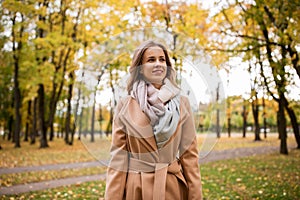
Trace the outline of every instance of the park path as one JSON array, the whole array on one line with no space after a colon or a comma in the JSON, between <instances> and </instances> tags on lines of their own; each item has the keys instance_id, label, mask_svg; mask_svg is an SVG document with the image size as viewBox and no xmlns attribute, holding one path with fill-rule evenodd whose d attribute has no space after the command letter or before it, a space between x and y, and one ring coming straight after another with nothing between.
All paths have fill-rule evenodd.
<instances>
[{"instance_id":1,"label":"park path","mask_svg":"<svg viewBox=\"0 0 300 200\"><path fill-rule=\"evenodd\" d=\"M75 184L79 184L90 181L105 180L105 174L99 174L97 175L83 176L59 179L46 181L29 183L17 185L6 187L0 187L0 195L10 195L36 191L41 190L49 189L63 186ZM261 147L237 148L218 151L215 150L210 152L206 157L199 159L200 164L222 160L252 156L256 155L267 154L279 151L279 147L269 146L263 146ZM38 166L19 167L11 168L0 168L0 175L5 174L17 173L37 171L50 170L57 170L78 168L82 168L99 166L103 166L103 162L95 161L90 162L72 163L50 165Z\"/></svg>"}]
</instances>

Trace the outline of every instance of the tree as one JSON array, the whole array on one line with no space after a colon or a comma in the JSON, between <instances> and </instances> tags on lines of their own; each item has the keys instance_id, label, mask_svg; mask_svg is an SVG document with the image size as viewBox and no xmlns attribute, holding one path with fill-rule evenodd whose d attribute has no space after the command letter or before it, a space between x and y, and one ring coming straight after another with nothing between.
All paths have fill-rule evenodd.
<instances>
[{"instance_id":1,"label":"tree","mask_svg":"<svg viewBox=\"0 0 300 200\"><path fill-rule=\"evenodd\" d=\"M243 108L242 112L243 124L243 138L247 137L246 136L247 124L247 120L248 112L246 106L246 102L248 101L244 100L243 99L243 103L242 108Z\"/></svg>"},{"instance_id":2,"label":"tree","mask_svg":"<svg viewBox=\"0 0 300 200\"><path fill-rule=\"evenodd\" d=\"M3 8L1 14L1 18L4 30L10 31L10 37L11 48L5 50L11 54L11 65L14 69L13 79L14 105L13 104L14 112L14 130L13 139L16 148L20 147L20 142L21 120L21 111L22 101L20 83L20 72L24 64L24 60L26 56L26 52L28 49L28 43L27 45L28 35L25 29L28 27L29 21L28 15L31 13L32 9L30 6L23 5L22 1L16 1L9 0L0 4ZM12 24L9 26L6 24ZM5 41L7 44L8 40Z\"/></svg>"},{"instance_id":3,"label":"tree","mask_svg":"<svg viewBox=\"0 0 300 200\"><path fill-rule=\"evenodd\" d=\"M254 59L254 63L263 63L261 71L268 71L268 67L271 71L271 77L264 85L268 84L270 89L268 91L279 104L278 117L280 121L278 130L281 138L281 153L287 154L286 135L286 121L284 110L287 110L288 101L287 98L286 85L290 84L293 75L286 71L289 66L297 60L297 56L293 53L288 54L289 49L295 49L295 45L299 44L299 39L294 36L299 29L295 25L294 21L297 17L296 13L298 7L296 1L287 2L281 1L269 1L267 2L258 0L254 2L246 3L237 1L223 8L216 17L218 19L223 19L219 21L220 33L227 39L223 41L229 48L214 48L224 52L231 52L242 57L247 61ZM292 117L292 112L290 112L290 117L293 124L295 137L299 147L299 129L294 117ZM239 41L237 44L235 41ZM272 84L272 89L270 88Z\"/></svg>"},{"instance_id":4,"label":"tree","mask_svg":"<svg viewBox=\"0 0 300 200\"><path fill-rule=\"evenodd\" d=\"M278 11L280 12L286 9L294 9L287 4L278 4L278 2L271 2L274 4L268 5L264 5L259 2L258 5L263 7L265 16L269 16L265 23L262 17L258 19L258 23L265 39L267 44L266 43L267 58L270 64L275 83L276 83L279 98L273 98L278 102L279 106L278 116L279 118L279 132L281 140L281 153L286 154L288 153L286 146L286 138L287 136L285 124L286 126L286 121L284 113L284 109L287 110L292 122L294 130L294 133L299 149L300 145L300 141L299 128L293 110L288 107L288 101L286 97L286 90L287 80L285 68L292 61L288 58L286 46L292 45L289 43L285 46L286 41L285 37L280 35L282 34L288 26L288 22L286 17L279 15L282 20L279 24L274 23L274 17L271 12L269 8L275 8L273 12ZM271 45L270 33L266 27L266 23L273 23L276 28L274 32L280 36L281 36L278 41L274 42L276 44ZM279 51L281 55L281 60L277 61L278 59L272 55L274 50L273 51L275 45L279 45ZM292 19L294 13L289 13L288 17ZM297 65L296 68L297 72Z\"/></svg>"},{"instance_id":5,"label":"tree","mask_svg":"<svg viewBox=\"0 0 300 200\"><path fill-rule=\"evenodd\" d=\"M31 114L32 106L31 107L32 101L30 101L32 100L28 101L27 110L27 116L25 124L26 123L25 131L24 140L25 141L27 142L28 140L28 138L30 130L30 126L31 116L32 118Z\"/></svg>"},{"instance_id":6,"label":"tree","mask_svg":"<svg viewBox=\"0 0 300 200\"><path fill-rule=\"evenodd\" d=\"M10 140L12 133L13 109L13 100L12 102L13 96L11 92L13 86L11 82L13 74L13 70L12 66L11 57L10 53L8 52L3 51L0 55L0 100L1 98L0 105L0 122L3 127L4 133L4 137L8 137L8 140ZM8 38L1 38L0 47L2 49L7 39Z\"/></svg>"},{"instance_id":7,"label":"tree","mask_svg":"<svg viewBox=\"0 0 300 200\"><path fill-rule=\"evenodd\" d=\"M252 97L251 102L252 112L254 120L254 127L255 139L253 140L258 141L262 140L261 139L260 137L260 133L259 116L259 106L257 92L255 88L256 87L252 85L251 90L251 99Z\"/></svg>"}]
</instances>

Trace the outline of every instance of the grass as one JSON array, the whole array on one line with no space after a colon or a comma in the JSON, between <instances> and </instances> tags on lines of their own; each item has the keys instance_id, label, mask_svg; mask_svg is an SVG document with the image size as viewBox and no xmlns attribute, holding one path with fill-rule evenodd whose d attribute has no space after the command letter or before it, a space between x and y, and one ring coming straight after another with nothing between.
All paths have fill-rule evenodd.
<instances>
[{"instance_id":1,"label":"grass","mask_svg":"<svg viewBox=\"0 0 300 200\"><path fill-rule=\"evenodd\" d=\"M270 146L274 146L279 147L280 145L280 141L278 138L278 134L273 133L267 134L267 138L263 138L263 134L261 134L261 141L254 141L254 134L252 133L248 133L246 138L242 138L242 134L234 134L229 138L226 134L222 134L221 138L217 139L212 135L206 136L208 135L198 135L198 140L199 150L205 141L206 144L204 145L213 147L213 150L223 150L237 148L246 148L255 147ZM287 140L288 147L291 147L296 146L295 139L293 134L289 134Z\"/></svg>"},{"instance_id":2,"label":"grass","mask_svg":"<svg viewBox=\"0 0 300 200\"><path fill-rule=\"evenodd\" d=\"M1 138L0 141L2 148L0 155L0 167L4 167L8 168L26 166L37 166L49 164L69 163L80 162L85 162L94 160L93 156L89 153L83 144L79 141L75 141L73 145L66 145L63 139L56 139L52 142L48 142L49 144L49 148L40 149L38 144L31 145L27 142L21 142L21 148L14 148L14 146L11 142L5 141Z\"/></svg>"},{"instance_id":3,"label":"grass","mask_svg":"<svg viewBox=\"0 0 300 200\"><path fill-rule=\"evenodd\" d=\"M214 200L217 199L241 199L245 200L260 199L277 199L294 200L300 198L300 150L292 150L288 156L274 154L236 159L215 162L202 165L201 170L204 199ZM104 196L105 186L105 182L101 181L95 181L93 182L89 182L78 185L74 185L52 189L42 191L26 193L19 195L2 196L3 199L86 199L97 199Z\"/></svg>"},{"instance_id":4,"label":"grass","mask_svg":"<svg viewBox=\"0 0 300 200\"><path fill-rule=\"evenodd\" d=\"M288 156L275 154L265 155L245 158L214 162L212 163L206 164L201 167L201 171L204 196L208 199L284 199L300 199L300 152L299 150L292 150Z\"/></svg>"},{"instance_id":5,"label":"grass","mask_svg":"<svg viewBox=\"0 0 300 200\"><path fill-rule=\"evenodd\" d=\"M1 187L6 186L4 187L20 184L24 184L34 182L45 181L64 178L65 178L88 175L95 175L101 173L105 173L106 169L106 167L86 167L88 168L84 168L78 169L80 168L70 169L56 170L28 172L17 173L0 175L0 185Z\"/></svg>"},{"instance_id":6,"label":"grass","mask_svg":"<svg viewBox=\"0 0 300 200\"><path fill-rule=\"evenodd\" d=\"M267 155L250 157L239 159L235 159L204 164L201 167L203 189L204 199L300 199L300 150L290 150L289 156L284 156L277 153ZM39 149L39 144L33 145L22 142L22 148L15 149L12 143L0 139L0 143L3 149L0 152L0 159L1 167L39 166L40 165L93 161L97 158L92 154L100 154L94 149L99 149L99 144L95 143L87 148L85 143L75 141L74 146L65 145L63 139L57 139L53 142L49 142L50 147L45 149ZM105 186L105 182L101 181L94 181L85 183L41 191L26 193L19 195L0 196L0 199L96 199L104 196ZM100 167L92 167L89 168L30 172L0 175L0 185L4 186L70 177L103 173L105 169ZM276 134L269 135L268 138L258 142L254 142L251 134L244 138L234 135L230 138L223 136L217 140L213 139L214 150L220 150L245 147L272 146L279 146L279 141ZM294 136L288 136L288 147L295 146ZM203 143L204 139L203 136L199 136L199 144ZM100 148L107 147L107 142L104 144L100 144Z\"/></svg>"},{"instance_id":7,"label":"grass","mask_svg":"<svg viewBox=\"0 0 300 200\"><path fill-rule=\"evenodd\" d=\"M69 199L72 200L85 200L83 199L90 200L95 200L100 198L104 196L105 187L105 183L102 181L94 181L92 182L88 182L80 184L62 187L35 192L26 193L19 195L5 195L0 198L1 199L6 200L4 199L11 200L50 200L48 199L55 200Z\"/></svg>"}]
</instances>

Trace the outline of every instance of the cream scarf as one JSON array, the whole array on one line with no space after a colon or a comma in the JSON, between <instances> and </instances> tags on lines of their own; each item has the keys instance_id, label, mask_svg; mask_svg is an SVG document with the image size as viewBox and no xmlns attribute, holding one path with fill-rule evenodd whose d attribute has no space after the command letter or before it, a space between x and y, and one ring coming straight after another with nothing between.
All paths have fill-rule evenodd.
<instances>
[{"instance_id":1,"label":"cream scarf","mask_svg":"<svg viewBox=\"0 0 300 200\"><path fill-rule=\"evenodd\" d=\"M180 115L179 109L180 101L179 94L180 90L176 87L166 78L163 85L159 90L155 88L152 84L143 80L138 81L133 84L133 88L131 92L131 96L136 99L141 108L145 114L149 117L151 126L152 124L154 134L158 148L160 148L165 144L175 131L177 127L179 121Z\"/></svg>"}]
</instances>

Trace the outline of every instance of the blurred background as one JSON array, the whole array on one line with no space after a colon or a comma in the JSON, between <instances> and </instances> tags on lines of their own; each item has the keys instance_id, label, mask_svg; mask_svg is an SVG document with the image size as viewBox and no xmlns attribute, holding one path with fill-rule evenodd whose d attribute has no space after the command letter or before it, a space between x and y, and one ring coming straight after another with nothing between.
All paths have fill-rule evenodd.
<instances>
[{"instance_id":1,"label":"blurred background","mask_svg":"<svg viewBox=\"0 0 300 200\"><path fill-rule=\"evenodd\" d=\"M296 0L243 0L216 0L212 1L196 0L183 1L179 0L37 0L1 0L0 5L0 141L1 169L64 163L89 162L95 159L107 159L109 146L114 109L119 99L126 95L125 86L133 51L142 41L153 39L167 45L176 72L178 84L182 87L182 93L190 98L193 109L196 129L204 154L211 150L219 139L221 145L215 148L219 150L255 146L276 146L280 154L287 155L291 152L292 158L280 157L265 157L269 161L269 167L253 168L253 165L265 159L261 157L233 164L204 167L204 194L209 197L214 190L213 199L229 199L278 198L297 199L299 192L299 166L294 164L300 160L286 160L299 158L299 152L291 151L291 147L300 149L299 123L300 119L300 40L299 34L300 2ZM96 174L103 170L93 168L89 171L73 171L30 176L24 172L1 176L1 185L6 187L38 181L63 178L77 175ZM95 196L103 196L105 184L101 181L83 186L84 191L77 192L72 188L65 191L50 192L51 199L83 196L90 188ZM231 166L235 169L228 174L219 175L211 182L205 174L216 174L227 170ZM249 168L235 176L234 170L243 169L244 163L248 163ZM241 173L247 174L251 170L256 172L251 178L240 177ZM26 194L24 198L35 199L36 195ZM264 175L258 173L255 169L263 170L268 169ZM276 174L278 181L268 182ZM224 179L228 181L230 188L222 183ZM275 194L272 188L277 188L280 192ZM250 182L249 179L266 183ZM254 145L253 141L263 141ZM273 172L277 167L281 171ZM86 147L91 155L86 154ZM246 138L241 141L235 138ZM269 188L268 192L261 188Z\"/></svg>"},{"instance_id":2,"label":"blurred background","mask_svg":"<svg viewBox=\"0 0 300 200\"><path fill-rule=\"evenodd\" d=\"M21 138L34 144L38 136L41 148L48 146L47 140L52 141L55 136L64 138L66 144L72 144L75 136L80 139L82 133L87 134L101 133L110 134L113 112L116 102L116 95L121 94L119 81L127 72L134 48L142 41L149 39L157 39L168 46L180 83L183 76L190 80L194 73L193 82L188 81L188 86L201 85L186 92L198 96L194 102L196 124L199 131L214 130L219 135L220 131L227 132L230 137L230 131L240 131L245 135L247 130L255 132L255 139L260 140L259 133L278 132L282 137L284 143L287 132L294 132L298 145L300 141L299 130L300 71L299 60L299 1L293 1L167 1L131 1L61 0L21 1L7 0L1 2L0 40L1 50L1 75L0 130L3 137L14 142L15 147L20 147ZM282 153L287 152L286 144L282 145ZM213 73L217 74L217 78L208 76ZM193 63L187 65L185 59ZM201 87L203 92L197 92Z\"/></svg>"}]
</instances>

